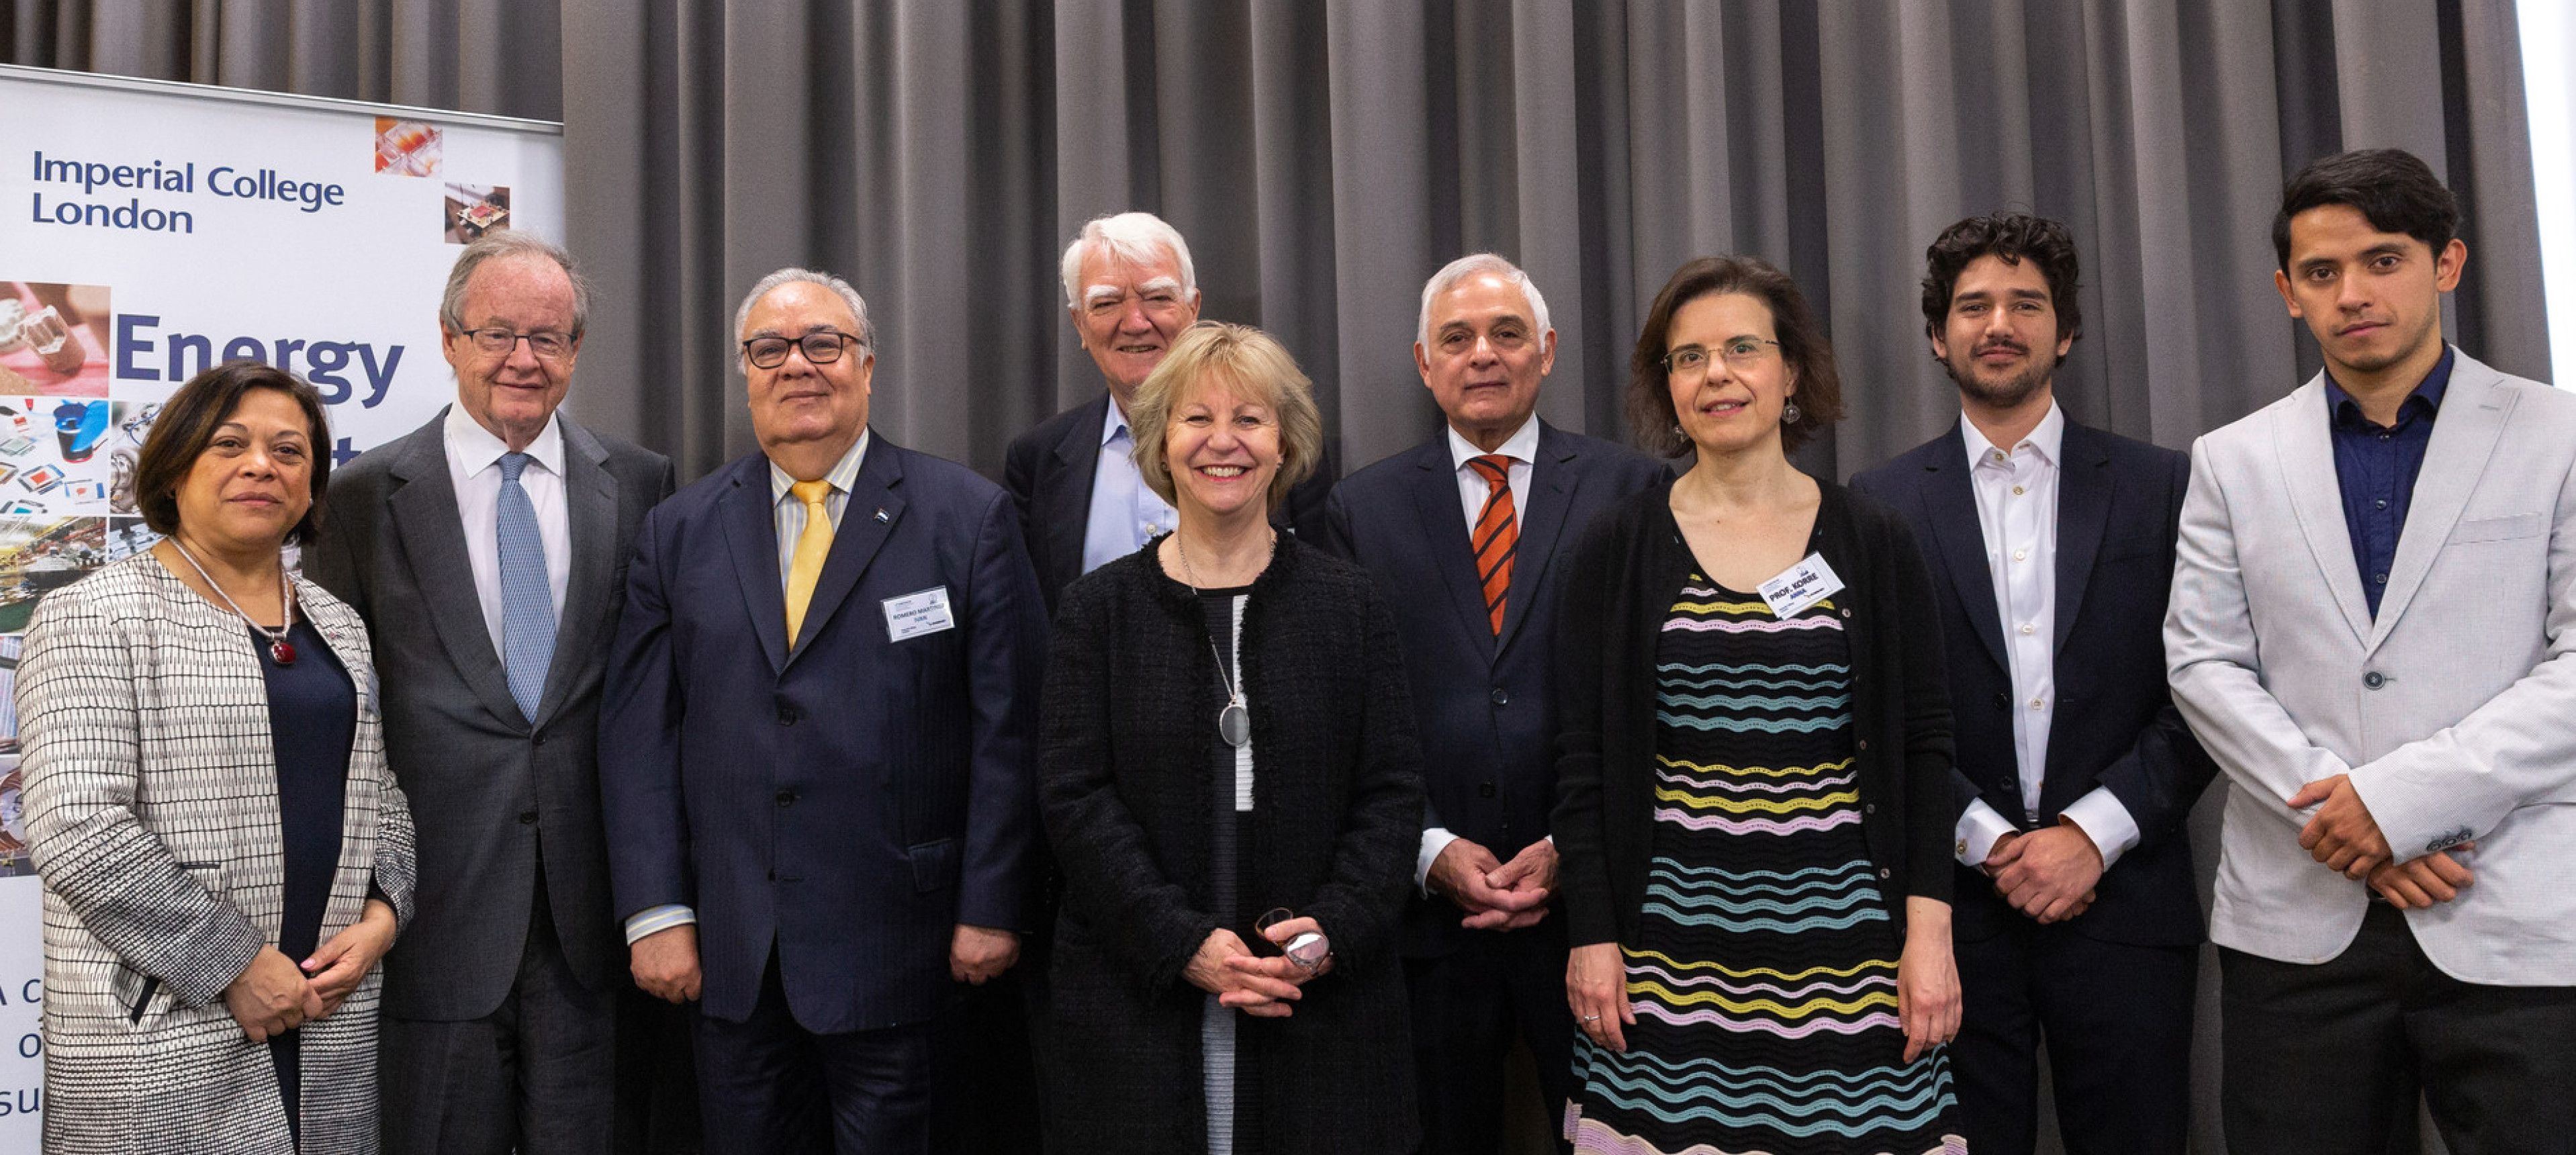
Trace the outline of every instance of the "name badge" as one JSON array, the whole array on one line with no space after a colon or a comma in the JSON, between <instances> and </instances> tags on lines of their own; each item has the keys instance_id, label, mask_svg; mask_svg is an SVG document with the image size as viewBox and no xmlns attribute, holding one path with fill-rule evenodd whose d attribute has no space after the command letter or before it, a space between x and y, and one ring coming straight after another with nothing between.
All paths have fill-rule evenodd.
<instances>
[{"instance_id":1,"label":"name badge","mask_svg":"<svg viewBox=\"0 0 2576 1155\"><path fill-rule=\"evenodd\" d=\"M1811 553L1797 564L1761 584L1758 591L1776 618L1786 620L1845 588L1844 584L1819 553Z\"/></svg>"},{"instance_id":2,"label":"name badge","mask_svg":"<svg viewBox=\"0 0 2576 1155\"><path fill-rule=\"evenodd\" d=\"M941 586L915 593L886 599L882 602L891 641L900 642L915 637L951 629L954 625L947 588Z\"/></svg>"}]
</instances>

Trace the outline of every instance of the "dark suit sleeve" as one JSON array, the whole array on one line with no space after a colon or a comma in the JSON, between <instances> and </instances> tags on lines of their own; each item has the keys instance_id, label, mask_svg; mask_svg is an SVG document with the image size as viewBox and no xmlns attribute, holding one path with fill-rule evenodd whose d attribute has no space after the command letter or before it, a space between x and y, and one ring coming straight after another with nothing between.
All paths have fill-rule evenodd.
<instances>
[{"instance_id":1,"label":"dark suit sleeve","mask_svg":"<svg viewBox=\"0 0 2576 1155\"><path fill-rule=\"evenodd\" d=\"M1110 735L1111 641L1101 594L1113 588L1096 579L1071 586L1057 609L1045 672L1040 720L1040 799L1047 830L1069 894L1098 921L1104 949L1119 957L1155 991L1172 985L1218 923L1210 914L1192 908L1186 891L1164 875L1152 856L1143 827L1120 795Z\"/></svg>"},{"instance_id":2,"label":"dark suit sleeve","mask_svg":"<svg viewBox=\"0 0 2576 1155\"><path fill-rule=\"evenodd\" d=\"M336 596L372 624L352 534L360 501L349 495L358 487L344 485L342 489L328 490L324 503L321 534L302 548L299 567L303 575Z\"/></svg>"},{"instance_id":3,"label":"dark suit sleeve","mask_svg":"<svg viewBox=\"0 0 2576 1155\"><path fill-rule=\"evenodd\" d=\"M1358 564L1349 513L1344 496L1344 487L1337 484L1327 493L1322 529L1319 536L1308 540L1312 544L1340 559Z\"/></svg>"},{"instance_id":4,"label":"dark suit sleeve","mask_svg":"<svg viewBox=\"0 0 2576 1155\"><path fill-rule=\"evenodd\" d=\"M1948 903L1953 897L1952 845L1956 821L1953 719L1946 686L1947 674L1940 633L1930 625L1939 620L1928 571L1914 538L1900 518L1890 515L1883 520L1884 605L1895 612L1880 614L1882 637L1894 640L1898 661L1895 675L1903 696L1905 736L1906 852L1908 897L1924 897Z\"/></svg>"},{"instance_id":5,"label":"dark suit sleeve","mask_svg":"<svg viewBox=\"0 0 2576 1155\"><path fill-rule=\"evenodd\" d=\"M2218 766L2199 743L2171 701L2169 685L2159 684L2158 691L2164 702L2128 752L2096 774L2096 781L2119 801L2139 830L2139 848L2152 847L2182 830L2192 807L2218 773ZM2190 474L2189 457L2175 453L2169 464L2167 519L2161 530L2168 546L2178 548L2179 517Z\"/></svg>"},{"instance_id":6,"label":"dark suit sleeve","mask_svg":"<svg viewBox=\"0 0 2576 1155\"><path fill-rule=\"evenodd\" d=\"M1563 900L1570 945L1580 946L1617 941L1617 920L1607 860L1602 791L1604 645L1619 598L1611 595L1612 567L1619 514L1607 512L1586 531L1570 561L1566 595L1559 606L1554 651L1561 660L1555 690L1559 721L1556 762L1558 799L1551 817L1551 831L1560 857L1559 890ZM1602 596L1576 597L1573 590L1600 591Z\"/></svg>"},{"instance_id":7,"label":"dark suit sleeve","mask_svg":"<svg viewBox=\"0 0 2576 1155\"><path fill-rule=\"evenodd\" d=\"M1954 742L1953 761L1949 774L1948 791L1952 809L1948 831L1955 832L1958 821L1982 795L1981 789L1956 763ZM1892 465L1883 466L1853 476L1848 483L1850 491L1901 512L1906 497L1883 485L1883 475ZM1942 619L1937 613L1928 613L1919 620L1930 626ZM1920 519L1908 513L1909 522L1920 525ZM1937 609L1937 602L1926 602L1926 609ZM1923 559L1928 579L1930 561Z\"/></svg>"},{"instance_id":8,"label":"dark suit sleeve","mask_svg":"<svg viewBox=\"0 0 2576 1155\"><path fill-rule=\"evenodd\" d=\"M1334 953L1360 973L1381 951L1390 950L1410 890L1424 812L1421 757L1399 639L1389 610L1373 581L1366 584L1365 637L1366 689L1361 696L1360 763L1355 769L1348 808L1340 823L1329 874L1303 912L1315 918L1331 940Z\"/></svg>"},{"instance_id":9,"label":"dark suit sleeve","mask_svg":"<svg viewBox=\"0 0 2576 1155\"><path fill-rule=\"evenodd\" d=\"M1320 546L1328 538L1327 509L1330 493L1338 479L1336 464L1330 449L1321 452L1312 474L1292 488L1282 506L1273 516L1274 523L1292 529L1300 540Z\"/></svg>"},{"instance_id":10,"label":"dark suit sleeve","mask_svg":"<svg viewBox=\"0 0 2576 1155\"><path fill-rule=\"evenodd\" d=\"M624 605L604 677L598 746L598 771L611 871L615 915L622 920L653 906L696 903L689 867L690 842L678 762L684 707L681 677L673 648L663 516L648 515L639 531L629 568Z\"/></svg>"},{"instance_id":11,"label":"dark suit sleeve","mask_svg":"<svg viewBox=\"0 0 2576 1155\"><path fill-rule=\"evenodd\" d=\"M1036 467L1041 449L1035 437L1024 433L1007 446L1003 478L1003 485L1010 495L1025 535L1032 530L1029 520L1034 491Z\"/></svg>"},{"instance_id":12,"label":"dark suit sleeve","mask_svg":"<svg viewBox=\"0 0 2576 1155\"><path fill-rule=\"evenodd\" d=\"M669 458L656 455L661 464L660 477L655 494L655 503L667 500L676 490L676 466Z\"/></svg>"},{"instance_id":13,"label":"dark suit sleeve","mask_svg":"<svg viewBox=\"0 0 2576 1155\"><path fill-rule=\"evenodd\" d=\"M1027 896L1037 822L1032 750L1046 641L1046 618L1013 506L996 495L981 517L973 566L973 599L967 617L973 737L969 760L969 796L958 918L961 923L999 929L1028 930Z\"/></svg>"}]
</instances>

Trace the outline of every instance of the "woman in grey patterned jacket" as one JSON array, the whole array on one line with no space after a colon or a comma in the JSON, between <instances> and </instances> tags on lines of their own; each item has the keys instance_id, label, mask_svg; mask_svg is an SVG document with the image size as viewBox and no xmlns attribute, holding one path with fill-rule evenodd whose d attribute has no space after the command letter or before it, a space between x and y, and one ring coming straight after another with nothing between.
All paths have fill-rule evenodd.
<instances>
[{"instance_id":1,"label":"woman in grey patterned jacket","mask_svg":"<svg viewBox=\"0 0 2576 1155\"><path fill-rule=\"evenodd\" d=\"M43 598L29 626L17 679L28 838L44 888L46 1104L43 1145L48 1152L374 1152L378 1146L375 1022L379 960L410 913L415 861L409 809L384 763L368 637L359 616L319 587L287 574L282 547L311 538L332 444L313 388L269 366L236 361L193 378L164 407L137 463L137 504L163 541Z\"/></svg>"}]
</instances>

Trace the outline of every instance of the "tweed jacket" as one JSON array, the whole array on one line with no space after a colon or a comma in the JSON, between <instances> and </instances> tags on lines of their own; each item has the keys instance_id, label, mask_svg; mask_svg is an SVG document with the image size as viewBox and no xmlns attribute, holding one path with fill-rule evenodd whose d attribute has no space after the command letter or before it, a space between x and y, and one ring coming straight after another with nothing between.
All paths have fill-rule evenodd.
<instances>
[{"instance_id":1,"label":"tweed jacket","mask_svg":"<svg viewBox=\"0 0 2576 1155\"><path fill-rule=\"evenodd\" d=\"M244 1034L224 1004L224 989L281 930L283 865L276 773L263 672L241 620L207 603L147 554L136 554L45 597L30 622L16 682L27 829L44 893L46 1103L43 1148L54 1155L217 1151L293 1155L269 1052ZM410 923L415 865L411 814L383 759L373 664L365 625L344 603L299 577L297 602L350 673L359 710L348 770L341 853L322 927L323 940L358 921L372 883ZM376 1020L382 970L376 971L332 1015L303 1027L303 1153L377 1151Z\"/></svg>"},{"instance_id":2,"label":"tweed jacket","mask_svg":"<svg viewBox=\"0 0 2576 1155\"><path fill-rule=\"evenodd\" d=\"M1209 912L1214 722L1224 701L1202 607L1190 589L1162 574L1151 545L1075 581L1059 606L1041 710L1041 807L1066 881L1049 980L1055 1020L1049 1070L1050 1151L1131 1155L1207 1151L1199 1028L1207 994L1181 977L1189 959L1219 923ZM1419 1138L1397 925L1409 890L1423 804L1414 722L1391 615L1369 575L1283 533L1270 567L1253 585L1241 619L1241 671L1253 731L1254 795L1236 934L1251 942L1250 913L1281 906L1315 918L1332 941L1336 969L1308 983L1290 1018L1236 1017L1236 1151L1241 1155L1410 1152Z\"/></svg>"}]
</instances>

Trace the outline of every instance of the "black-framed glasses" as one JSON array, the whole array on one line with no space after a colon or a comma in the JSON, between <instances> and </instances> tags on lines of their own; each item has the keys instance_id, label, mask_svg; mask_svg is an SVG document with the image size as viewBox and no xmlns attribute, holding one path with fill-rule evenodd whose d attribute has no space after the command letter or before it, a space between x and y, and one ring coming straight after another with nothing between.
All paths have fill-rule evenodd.
<instances>
[{"instance_id":1,"label":"black-framed glasses","mask_svg":"<svg viewBox=\"0 0 2576 1155\"><path fill-rule=\"evenodd\" d=\"M1672 350L1661 360L1668 374L1681 375L1705 370L1713 356L1722 357L1731 368L1741 370L1755 366L1768 355L1768 350L1781 347L1776 340L1745 337L1725 342L1716 352L1694 345Z\"/></svg>"},{"instance_id":2,"label":"black-framed glasses","mask_svg":"<svg viewBox=\"0 0 2576 1155\"><path fill-rule=\"evenodd\" d=\"M518 342L525 339L533 354L544 361L560 360L571 352L573 346L570 338L563 334L551 331L519 332L500 326L463 329L460 334L469 339L477 350L489 355L506 356L513 352Z\"/></svg>"},{"instance_id":3,"label":"black-framed glasses","mask_svg":"<svg viewBox=\"0 0 2576 1155\"><path fill-rule=\"evenodd\" d=\"M764 369L775 368L785 363L791 349L800 349L808 364L819 365L831 363L841 358L845 344L857 344L860 340L853 335L832 330L820 330L796 339L774 336L760 336L741 342L741 348L751 365Z\"/></svg>"}]
</instances>

